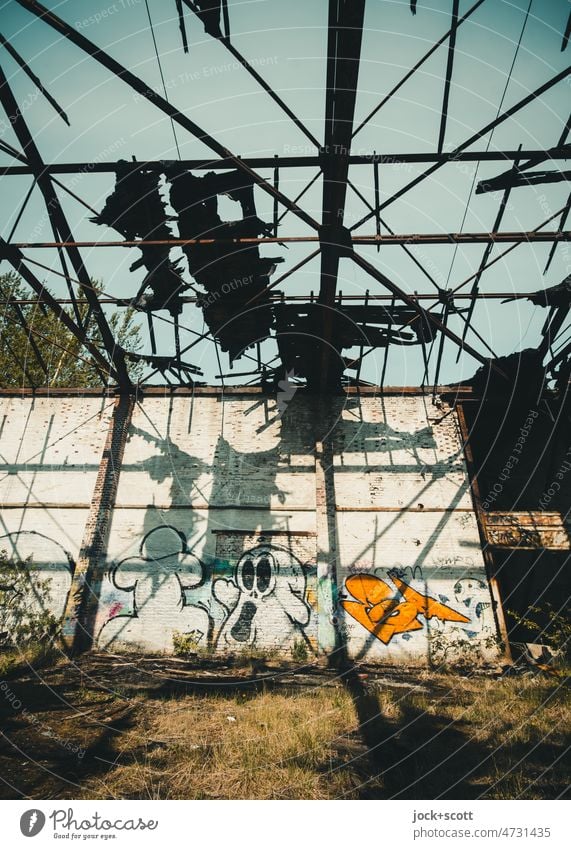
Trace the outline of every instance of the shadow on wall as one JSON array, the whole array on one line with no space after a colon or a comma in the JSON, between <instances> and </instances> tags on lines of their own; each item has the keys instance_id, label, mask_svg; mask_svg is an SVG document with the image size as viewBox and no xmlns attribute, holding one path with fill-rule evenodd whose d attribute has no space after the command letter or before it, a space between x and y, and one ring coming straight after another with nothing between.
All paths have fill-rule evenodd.
<instances>
[{"instance_id":1,"label":"shadow on wall","mask_svg":"<svg viewBox=\"0 0 571 849\"><path fill-rule=\"evenodd\" d=\"M285 513L269 516L274 499L283 504L286 497L276 483L276 475L285 451L311 449L311 443L301 437L298 421L290 438L283 438L292 416L284 415L281 421L281 440L268 450L254 452L237 450L222 434L217 437L214 467L184 451L168 436L162 440L135 426L129 432L158 447L158 453L138 464L123 466L130 471L146 472L152 480L161 483L169 479L169 509L146 508L139 553L111 565L102 592L97 643L101 648L127 648L171 652L175 641L182 636L186 648L226 652L256 649L290 651L301 640L309 651L316 651L315 539L288 533L289 516ZM235 505L236 510L247 505L246 524L254 522L252 529L227 533L215 508ZM212 475L208 514L183 508L204 497L197 484L204 473ZM272 525L266 531L254 530L261 515Z\"/></svg>"},{"instance_id":2,"label":"shadow on wall","mask_svg":"<svg viewBox=\"0 0 571 849\"><path fill-rule=\"evenodd\" d=\"M388 413L381 397L374 422L358 397L329 398L325 404L300 393L285 406L274 408L268 398L257 399L217 437L213 464L181 448L171 436L172 398L165 437L143 411L149 427L130 426L130 439L137 438L154 447L151 457L123 464L122 471L141 473L140 487L154 493L154 483L167 505L148 506L143 511L137 552L112 563L98 590L93 620L87 623L100 647L171 652L179 634L188 648L228 651L259 649L293 650L301 640L309 654L317 650L316 536L310 532L296 532L290 517L302 501L295 472L315 474L315 443L328 440L332 454L324 486L332 485L333 501L330 548L332 563L337 557L335 489L346 476L376 471L385 479L389 496L399 478L414 482L412 497L462 466L462 458L453 441L439 450L433 427L419 408L413 421L394 403ZM459 638L473 638L491 614L488 587L468 569L442 567L447 587L437 580L439 567L423 569L425 559L452 513L448 511L411 561L411 576L393 568L394 552L383 552L389 525L407 522L407 510L402 508L386 528L378 528L372 516L362 512L362 551L371 551L370 573L337 567L338 596L320 615L336 623L341 638L351 643L351 656L361 658L388 659L397 644L409 654L427 654L427 637L454 634ZM54 615L62 615L74 567L72 559L56 542L57 554L37 553L29 543L42 535L22 532L6 536L17 538L20 558L32 552L39 563L52 564ZM248 443L261 445L258 437L272 427L270 447L258 452L246 450ZM463 483L446 508L451 512L466 489ZM229 515L248 531L225 528ZM479 590L462 597L467 582ZM255 421L248 434L248 417L256 410ZM199 501L210 509L188 509ZM291 511L275 507L291 504Z\"/></svg>"}]
</instances>

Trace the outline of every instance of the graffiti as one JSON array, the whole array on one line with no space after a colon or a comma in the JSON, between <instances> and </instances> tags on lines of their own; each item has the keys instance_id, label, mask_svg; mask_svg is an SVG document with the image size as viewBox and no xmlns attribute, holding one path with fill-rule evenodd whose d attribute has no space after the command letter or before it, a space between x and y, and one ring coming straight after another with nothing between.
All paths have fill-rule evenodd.
<instances>
[{"instance_id":1,"label":"graffiti","mask_svg":"<svg viewBox=\"0 0 571 849\"><path fill-rule=\"evenodd\" d=\"M415 565L413 566L396 566L391 569L390 575L398 578L403 582L407 577L408 573L410 576L410 580L423 580L423 568L419 565ZM385 571L379 568L374 569L375 574L382 573Z\"/></svg>"},{"instance_id":2,"label":"graffiti","mask_svg":"<svg viewBox=\"0 0 571 849\"><path fill-rule=\"evenodd\" d=\"M278 638L283 642L290 642L309 622L311 609L306 599L306 574L300 561L289 551L274 545L267 544L258 546L244 553L239 559L232 579L218 578L213 585L213 594L228 613L219 633L217 647L224 645L236 648L252 646L258 642L271 643Z\"/></svg>"},{"instance_id":3,"label":"graffiti","mask_svg":"<svg viewBox=\"0 0 571 849\"><path fill-rule=\"evenodd\" d=\"M470 614L471 630L464 629L467 637L475 637L479 633L492 633L493 629L492 625L493 619L491 615L492 605L486 581L472 576L467 576L456 581L453 588L454 598L457 605L462 605L467 608L466 612Z\"/></svg>"},{"instance_id":4,"label":"graffiti","mask_svg":"<svg viewBox=\"0 0 571 849\"><path fill-rule=\"evenodd\" d=\"M389 571L388 576L399 591L396 595L387 582L373 575L363 574L349 576L345 582L346 589L355 600L342 600L341 604L345 611L385 645L396 635L418 630L424 627L419 618L421 616L428 620L434 617L442 621L469 623L470 619L430 596L420 593L403 581L395 571Z\"/></svg>"},{"instance_id":5,"label":"graffiti","mask_svg":"<svg viewBox=\"0 0 571 849\"><path fill-rule=\"evenodd\" d=\"M172 650L174 633L192 634L194 641L199 642L202 636L209 633L211 622L207 609L200 604L189 603L187 592L195 590L204 583L204 570L201 561L189 551L184 534L173 526L163 525L148 532L141 542L139 557L128 557L112 567L108 575L113 587L123 595L114 600L108 611L108 617L99 634L99 646L109 647L114 643L152 644L155 650Z\"/></svg>"}]
</instances>

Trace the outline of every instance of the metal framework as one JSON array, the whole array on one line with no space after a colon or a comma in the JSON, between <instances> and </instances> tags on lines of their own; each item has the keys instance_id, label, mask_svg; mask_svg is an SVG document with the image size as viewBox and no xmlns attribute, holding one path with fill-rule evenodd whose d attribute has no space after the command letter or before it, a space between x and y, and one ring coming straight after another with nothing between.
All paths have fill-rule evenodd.
<instances>
[{"instance_id":1,"label":"metal framework","mask_svg":"<svg viewBox=\"0 0 571 849\"><path fill-rule=\"evenodd\" d=\"M120 298L94 289L81 254L81 248L138 248L153 251L179 246L187 252L215 249L237 264L263 244L316 243L318 248L244 302L241 308L271 309L279 351L277 365L263 364L258 341L256 356L248 352L249 342L241 353L256 367L244 374L264 381L294 370L314 391L335 391L343 385L358 385L365 348L385 347L384 375L389 344L418 344L423 350L426 380L434 348L436 359L433 384L439 381L445 340L502 375L491 346L473 326L473 310L479 299L523 299L550 310L540 347L548 377L568 381L571 348L565 339L571 300L569 280L544 292L545 302L536 300L539 293L480 292L484 272L521 244L550 242L547 272L558 244L571 241L571 231L564 229L571 209L571 200L532 230L500 230L511 193L525 186L568 182L571 173L560 165L571 155L567 141L571 116L554 146L546 149L471 150L467 149L570 77L569 65L505 110L501 102L496 117L449 152L445 148L458 31L485 2L479 0L460 17L458 0L451 0L451 25L356 128L354 124L366 0L330 0L328 10L324 140L317 139L295 112L233 44L230 31L231 6L224 2L205 4L176 0L183 50L189 51L183 7L201 21L208 36L219 41L315 148L314 155L241 158L226 147L156 90L37 0L15 0L22 7L101 65L185 132L204 143L213 152L213 159L148 160L121 164L122 182L141 174L166 174L171 179L194 172L238 173L247 185L271 196L274 216L269 231L193 233L192 237L166 238L149 233L131 239L76 241L56 191L59 186L97 216L97 211L57 180L57 175L118 173L118 162L45 163L8 81L0 66L0 100L20 146L19 150L0 140L0 150L14 158L16 164L0 167L0 177L29 175L34 178L8 238L0 240L0 258L7 260L34 292L32 298L2 300L7 319L20 325L44 374L48 370L21 306L35 304L52 311L92 357L103 379L115 381L123 392L133 391L127 363L129 358L145 362L149 368L143 384L159 373L170 382L193 383L200 371L182 356L202 339L220 340L216 326L205 333L192 332L196 340L181 351L179 313L185 305L203 306L205 293L184 294L193 284L182 278L170 300ZM475 186L475 193L503 192L491 232L397 233L390 228L381 214L438 171L454 162L498 162L509 169ZM351 141L441 46L447 50L438 135L434 152L353 154ZM454 288L442 288L413 248L431 244L485 245L477 270ZM401 247L429 281L435 292L410 294L359 252L360 246ZM146 313L153 354L127 354L114 338L105 309L134 306ZM53 235L52 241L17 241L14 234L35 185L43 196ZM298 296L274 290L318 255L321 259L319 292ZM380 287L361 296L347 296L338 291L340 259L348 259ZM429 166L390 196L379 200L384 170L403 163L425 163ZM280 188L280 170L305 167L319 170L293 201ZM69 118L13 46L0 34L0 49L6 49L64 122ZM29 266L48 268L66 281L69 298L54 298ZM320 176L323 186L321 220L314 218L298 202ZM157 353L153 319L172 324L175 352ZM373 203L351 182L349 168L357 165L369 169L374 192ZM358 221L345 221L347 190L356 194L369 210ZM292 214L310 230L310 235L288 236L279 232L285 214ZM40 249L56 252L62 270L58 272L21 252ZM311 344L291 345L292 331L313 338ZM461 336L451 330L449 319L454 314L464 321ZM96 322L100 347L88 339L89 323ZM341 351L357 346L360 356L346 359ZM202 280L208 269L199 263L192 276ZM495 244L509 244L508 249L491 259ZM262 177L257 170L272 169L273 179ZM545 163L557 163L556 170L536 169ZM358 232L369 221L374 233ZM156 315L162 309L169 309L171 317ZM472 346L466 339L471 331L476 340ZM153 280L154 268L144 280ZM465 300L467 309L456 305Z\"/></svg>"}]
</instances>

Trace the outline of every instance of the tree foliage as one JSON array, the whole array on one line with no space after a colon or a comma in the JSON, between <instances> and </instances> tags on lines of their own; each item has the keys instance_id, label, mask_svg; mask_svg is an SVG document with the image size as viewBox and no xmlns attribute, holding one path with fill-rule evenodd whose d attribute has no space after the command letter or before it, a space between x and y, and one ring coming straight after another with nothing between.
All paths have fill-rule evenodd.
<instances>
[{"instance_id":1,"label":"tree foliage","mask_svg":"<svg viewBox=\"0 0 571 849\"><path fill-rule=\"evenodd\" d=\"M36 302L20 305L20 315L16 305L9 302L14 299L36 300L35 295L31 295L16 273L10 272L0 276L0 384L1 388L40 387L83 388L98 387L108 382L109 376L95 362L92 356L75 336L65 327L54 313ZM121 309L107 318L116 342L127 351L137 351L141 342L139 325L135 319L135 310L131 308ZM87 339L105 353L95 318L91 315L87 325ZM137 363L128 365L132 380L138 379L141 366ZM89 306L82 302L79 306L79 313L83 323L89 316ZM69 316L75 321L75 313L68 307ZM101 289L96 280L93 284L95 289ZM22 326L22 316L28 329Z\"/></svg>"}]
</instances>

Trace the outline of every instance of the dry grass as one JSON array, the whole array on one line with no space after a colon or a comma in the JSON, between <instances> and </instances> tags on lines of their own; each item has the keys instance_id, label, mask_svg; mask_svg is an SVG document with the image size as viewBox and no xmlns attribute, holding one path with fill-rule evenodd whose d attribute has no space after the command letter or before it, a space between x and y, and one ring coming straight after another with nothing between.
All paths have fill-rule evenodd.
<instances>
[{"instance_id":1,"label":"dry grass","mask_svg":"<svg viewBox=\"0 0 571 849\"><path fill-rule=\"evenodd\" d=\"M83 798L237 799L398 797L403 798L552 798L562 793L570 778L564 764L565 731L569 723L568 689L559 680L540 678L495 679L419 674L409 687L375 684L373 701L377 714L364 721L376 730L377 741L369 750L363 743L357 718L358 704L341 683L301 692L224 696L184 696L141 701L136 724L117 739L118 766L84 783Z\"/></svg>"},{"instance_id":2,"label":"dry grass","mask_svg":"<svg viewBox=\"0 0 571 849\"><path fill-rule=\"evenodd\" d=\"M342 677L317 666L295 670L275 665L272 672L220 666L209 660L202 663L103 655L86 655L70 663L62 659L36 672L27 668L10 676L0 695L0 717L6 732L0 739L0 791L6 798L173 799L407 798L412 799L536 799L564 797L571 779L566 750L569 721L569 679L530 673L514 677L390 669L348 670Z\"/></svg>"},{"instance_id":3,"label":"dry grass","mask_svg":"<svg viewBox=\"0 0 571 849\"><path fill-rule=\"evenodd\" d=\"M140 722L120 739L120 749L132 762L85 786L85 797L194 799L305 798L322 799L350 791L351 775L338 770L336 776L330 773L333 760L338 757L338 746L343 735L350 735L355 729L355 717L350 697L344 690L328 688L302 695L290 695L267 693L250 697L181 697L146 706Z\"/></svg>"}]
</instances>

